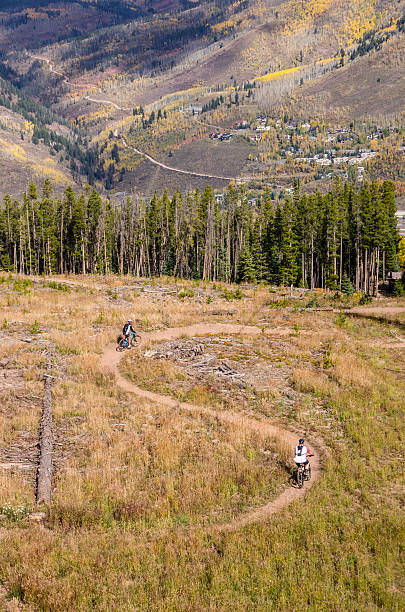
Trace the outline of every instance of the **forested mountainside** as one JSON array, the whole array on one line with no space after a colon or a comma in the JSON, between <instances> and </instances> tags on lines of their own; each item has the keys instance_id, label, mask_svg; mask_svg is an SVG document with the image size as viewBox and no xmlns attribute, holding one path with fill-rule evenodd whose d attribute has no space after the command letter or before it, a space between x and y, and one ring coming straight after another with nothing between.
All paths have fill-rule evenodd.
<instances>
[{"instance_id":1,"label":"forested mountainside","mask_svg":"<svg viewBox=\"0 0 405 612\"><path fill-rule=\"evenodd\" d=\"M230 282L251 282L266 281L274 284L337 289L351 285L367 294L376 294L381 277L384 282L388 273L397 269L397 247L399 239L397 227L394 185L387 181L380 186L374 183L358 190L347 184L336 184L333 191L324 195L301 196L297 187L293 197L274 207L269 193L252 208L249 204L245 193L229 186L222 207L218 205L211 187L184 196L178 191L171 199L166 192L161 196L155 195L149 202L128 199L124 205L117 207L102 199L95 189L87 195L78 195L69 187L60 201L52 197L52 185L47 180L41 194L32 184L21 202L6 196L0 216L0 244L2 251L1 263L3 268L27 274L80 273L124 273L146 276L172 275L177 277Z\"/></svg>"},{"instance_id":2,"label":"forested mountainside","mask_svg":"<svg viewBox=\"0 0 405 612\"><path fill-rule=\"evenodd\" d=\"M165 186L172 195L178 187L184 192L209 183L222 193L231 179L245 184L255 198L268 188L284 196L298 179L307 192L330 190L333 180L394 180L398 196L404 195L403 155L404 17L404 2L343 1L244 2L93 2L82 0L78 2L24 2L3 6L0 12L0 68L1 86L0 111L3 169L10 179L1 192L21 196L20 185L52 177L60 194L73 179L79 188L95 185L100 192L150 195Z\"/></svg>"}]
</instances>

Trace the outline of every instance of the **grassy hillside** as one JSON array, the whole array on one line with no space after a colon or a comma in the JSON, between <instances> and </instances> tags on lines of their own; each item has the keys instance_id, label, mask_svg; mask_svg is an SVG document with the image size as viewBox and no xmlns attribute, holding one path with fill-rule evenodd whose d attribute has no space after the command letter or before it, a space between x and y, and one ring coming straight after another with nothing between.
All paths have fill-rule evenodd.
<instances>
[{"instance_id":1,"label":"grassy hillside","mask_svg":"<svg viewBox=\"0 0 405 612\"><path fill-rule=\"evenodd\" d=\"M352 301L340 302L328 295L305 293L298 299L289 299L266 288L245 289L242 299L229 304L223 296L225 287L210 284L136 281L126 278L66 277L25 283L3 276L0 290L2 329L1 367L11 385L2 390L1 496L0 577L5 606L19 606L23 610L109 609L120 610L239 610L298 609L399 610L403 608L403 486L402 453L404 437L403 323L383 323L367 319L367 309L359 308L363 318L313 309L312 304L349 306ZM125 372L143 385L157 384L161 393L186 393L202 406L223 401L224 416L230 409L263 421L273 420L306 436L323 449L323 475L303 499L271 518L238 528L222 529L223 522L272 498L282 487L290 487L283 454L275 441L226 425L226 421L167 407L119 389L113 376L100 366L100 355L130 313L141 333L199 322L230 322L262 326L263 334L253 338L223 335L177 341L175 352L205 341L207 349L251 377L245 386L204 377L199 381L184 372L187 364L168 355L157 360L144 355L148 347L135 348ZM42 375L51 359L56 439L54 501L47 513L45 530L25 517L32 507L36 456L30 452L38 433ZM392 311L392 303L381 300L375 304L380 317ZM143 381L139 359L148 364L148 379ZM404 311L403 300L395 304Z\"/></svg>"},{"instance_id":2,"label":"grassy hillside","mask_svg":"<svg viewBox=\"0 0 405 612\"><path fill-rule=\"evenodd\" d=\"M401 93L405 86L404 66L405 58L405 35L401 33L387 41L380 50L368 53L347 64L344 68L319 78L312 82L305 84L294 96L292 104L294 110L305 108L306 114L319 114L332 118L348 120L369 115L381 118L394 115L405 110L403 97Z\"/></svg>"}]
</instances>

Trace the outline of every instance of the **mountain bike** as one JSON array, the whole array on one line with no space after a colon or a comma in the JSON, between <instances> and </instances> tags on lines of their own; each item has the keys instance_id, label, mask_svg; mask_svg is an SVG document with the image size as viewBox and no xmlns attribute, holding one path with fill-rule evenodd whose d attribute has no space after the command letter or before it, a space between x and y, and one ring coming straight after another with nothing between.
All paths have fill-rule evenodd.
<instances>
[{"instance_id":1,"label":"mountain bike","mask_svg":"<svg viewBox=\"0 0 405 612\"><path fill-rule=\"evenodd\" d=\"M304 482L307 480L308 482L311 478L311 467L309 463L308 462L306 468L304 464L298 464L297 467L295 478L298 488L302 488L304 486ZM314 455L307 455L308 457L312 457Z\"/></svg>"},{"instance_id":2,"label":"mountain bike","mask_svg":"<svg viewBox=\"0 0 405 612\"><path fill-rule=\"evenodd\" d=\"M141 340L141 336L135 332L131 332L131 334L127 337L121 337L116 348L117 351L120 352L124 351L126 349L130 349L136 346Z\"/></svg>"}]
</instances>

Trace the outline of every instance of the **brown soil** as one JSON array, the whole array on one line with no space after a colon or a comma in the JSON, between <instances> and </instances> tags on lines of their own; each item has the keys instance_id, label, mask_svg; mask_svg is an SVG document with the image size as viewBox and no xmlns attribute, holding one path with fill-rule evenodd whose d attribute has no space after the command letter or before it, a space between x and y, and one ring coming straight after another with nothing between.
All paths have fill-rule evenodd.
<instances>
[{"instance_id":1,"label":"brown soil","mask_svg":"<svg viewBox=\"0 0 405 612\"><path fill-rule=\"evenodd\" d=\"M219 411L212 409L178 401L172 398L154 393L140 388L123 377L120 373L118 367L120 361L124 354L117 352L115 345L109 345L105 350L101 360L101 365L115 374L117 383L124 391L131 392L142 398L177 409L209 415L228 423L263 432L275 437L292 450L297 441L297 433L286 429L280 425L270 423L268 420L259 420L245 416L239 413L227 411ZM243 514L229 523L220 525L216 528L222 530L233 530L254 522L265 520L294 501L304 496L307 489L311 487L319 477L321 472L320 454L324 450L319 442L310 441L310 445L314 448L316 454L311 460L312 478L302 490L291 486L274 500L256 509ZM231 334L259 335L263 332L259 327L230 324L221 324L202 323L193 325L151 332L143 334L143 342L154 341L173 340L183 336L189 336L206 335L222 333ZM284 335L289 334L290 330L275 328L266 330L266 334Z\"/></svg>"}]
</instances>

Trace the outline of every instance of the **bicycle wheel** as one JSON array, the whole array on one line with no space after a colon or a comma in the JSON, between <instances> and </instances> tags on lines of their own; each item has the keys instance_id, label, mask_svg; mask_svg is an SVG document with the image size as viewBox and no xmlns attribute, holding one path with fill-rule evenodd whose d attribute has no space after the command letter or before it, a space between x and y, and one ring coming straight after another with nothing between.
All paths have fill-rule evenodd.
<instances>
[{"instance_id":1,"label":"bicycle wheel","mask_svg":"<svg viewBox=\"0 0 405 612\"><path fill-rule=\"evenodd\" d=\"M122 339L119 343L117 347L116 346L116 351L121 352L125 350L125 339Z\"/></svg>"},{"instance_id":2,"label":"bicycle wheel","mask_svg":"<svg viewBox=\"0 0 405 612\"><path fill-rule=\"evenodd\" d=\"M298 488L302 488L304 484L304 474L302 469L300 466L297 471L297 482Z\"/></svg>"},{"instance_id":3,"label":"bicycle wheel","mask_svg":"<svg viewBox=\"0 0 405 612\"><path fill-rule=\"evenodd\" d=\"M137 334L131 338L131 346L136 346L141 340L141 336L138 334Z\"/></svg>"}]
</instances>

